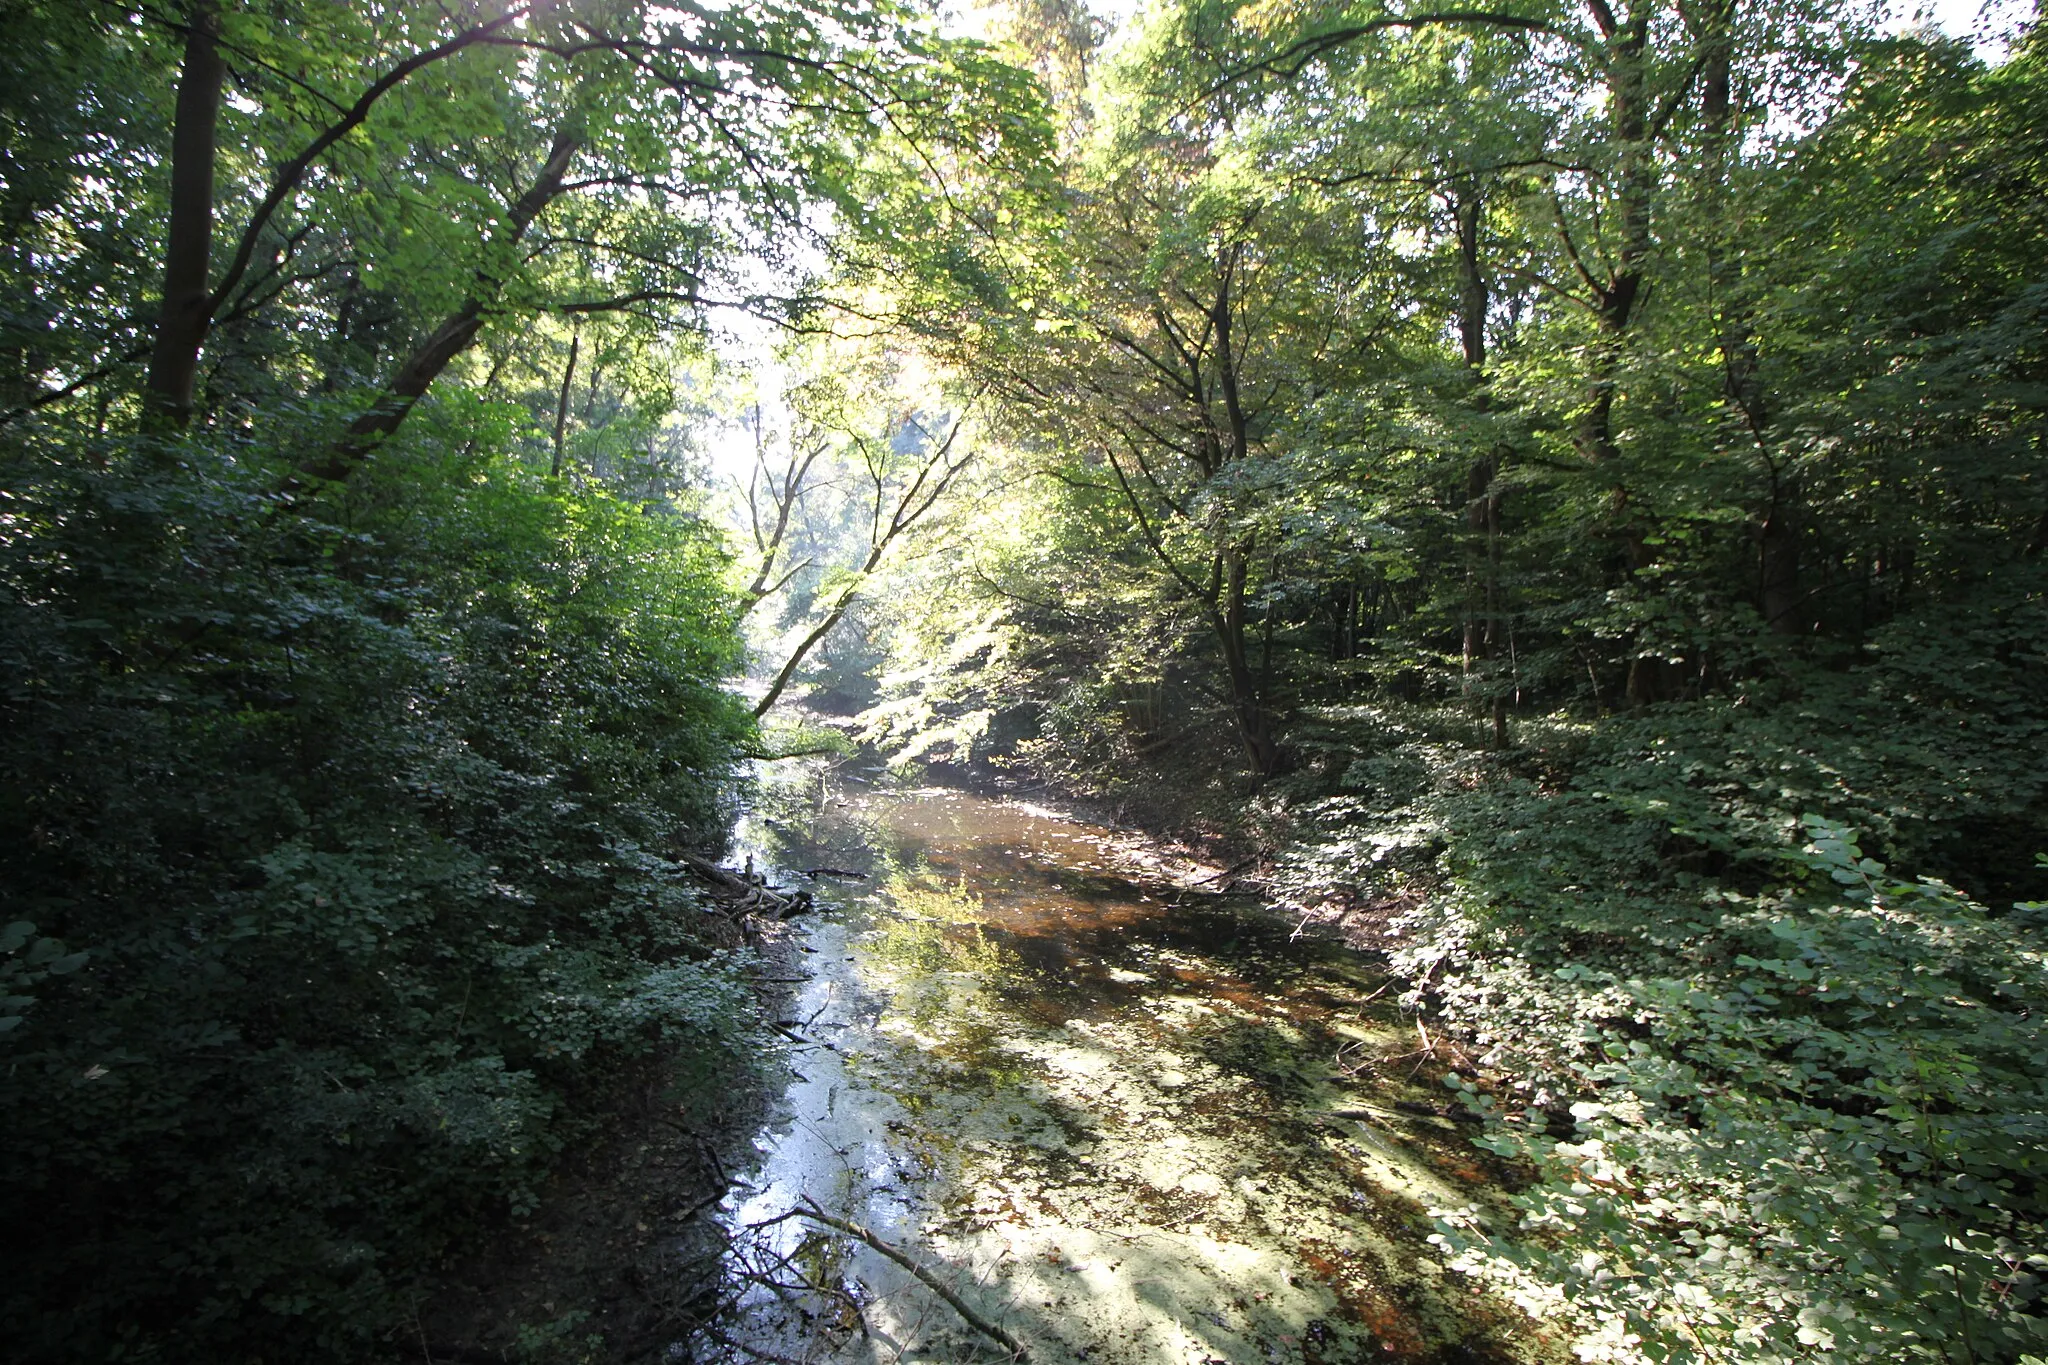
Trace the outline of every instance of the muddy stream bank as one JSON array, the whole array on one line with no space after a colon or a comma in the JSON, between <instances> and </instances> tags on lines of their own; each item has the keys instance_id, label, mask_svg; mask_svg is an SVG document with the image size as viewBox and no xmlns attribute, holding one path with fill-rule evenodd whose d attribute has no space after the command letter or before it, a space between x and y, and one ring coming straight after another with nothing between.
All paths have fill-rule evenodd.
<instances>
[{"instance_id":1,"label":"muddy stream bank","mask_svg":"<svg viewBox=\"0 0 2048 1365\"><path fill-rule=\"evenodd\" d=\"M1173 1362L1524 1361L1544 1356L1517 1313L1442 1266L1429 1244L1427 1209L1490 1202L1496 1190L1371 958L1305 935L1251 899L1217 892L1211 873L1136 838L1026 803L943 788L889 789L808 766L774 765L739 830L733 857L817 898L787 957L802 964L780 1022L792 1041L787 1084L718 1214L728 1239L731 1311L696 1348L696 1361L971 1362L1025 1355L1041 1365ZM923 1268L925 1277L819 1219L789 1215L802 1207L867 1231ZM962 1306L1018 1348L967 1322Z\"/></svg>"}]
</instances>

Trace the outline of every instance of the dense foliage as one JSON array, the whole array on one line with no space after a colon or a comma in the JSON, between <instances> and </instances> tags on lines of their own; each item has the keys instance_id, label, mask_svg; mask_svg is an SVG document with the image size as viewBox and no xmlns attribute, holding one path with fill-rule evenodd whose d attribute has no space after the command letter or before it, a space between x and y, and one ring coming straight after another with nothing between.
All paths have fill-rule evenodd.
<instances>
[{"instance_id":1,"label":"dense foliage","mask_svg":"<svg viewBox=\"0 0 2048 1365\"><path fill-rule=\"evenodd\" d=\"M394 471L319 512L278 506L281 459L195 440L161 450L124 442L23 442L8 472L6 814L8 948L31 974L10 984L5 1013L10 1317L25 1358L344 1355L393 1324L409 1279L481 1221L530 1205L554 1158L590 1126L632 1058L671 1038L714 1078L739 1064L747 1015L732 970L693 933L696 903L659 850L682 832L716 828L720 783L745 718L716 682L734 661L714 544L691 520L645 514L600 490L553 490L498 459Z\"/></svg>"},{"instance_id":2,"label":"dense foliage","mask_svg":"<svg viewBox=\"0 0 2048 1365\"><path fill-rule=\"evenodd\" d=\"M754 721L726 684L743 666L731 557L701 508L704 454L676 413L714 308L797 324L815 304L794 265L831 234L872 234L863 191L943 157L1030 163L1040 122L1028 80L888 6L481 3L100 5L18 0L0 6L0 1025L6 1352L14 1360L345 1360L418 1355L418 1294L444 1261L533 1207L551 1173L657 1077L683 1107L715 1108L760 1049L741 963L666 853L720 840L734 760L756 742Z\"/></svg>"},{"instance_id":3,"label":"dense foliage","mask_svg":"<svg viewBox=\"0 0 2048 1365\"><path fill-rule=\"evenodd\" d=\"M549 1169L657 1051L703 1094L747 1052L744 998L661 849L715 829L730 759L763 741L720 681L739 666L741 618L776 641L762 713L790 686L823 682L901 759L1020 765L1069 787L1262 838L1279 900L1391 943L1446 1079L1528 1177L1515 1216L1439 1210L1450 1254L1561 1323L1587 1359L2014 1361L2042 1353L2048 892L2048 387L2048 46L2036 25L1987 50L1822 2L1538 0L1442 11L1342 0L1158 0L1111 33L1071 0L1009 6L1005 56L893 5L840 3L100 4L0 4L0 984L9 1342L27 1359L366 1358L404 1328L410 1287L471 1228L529 1206ZM704 329L719 310L838 336L790 345L778 411L754 406L737 557L708 526Z\"/></svg>"},{"instance_id":4,"label":"dense foliage","mask_svg":"<svg viewBox=\"0 0 2048 1365\"><path fill-rule=\"evenodd\" d=\"M1499 1279L1596 1359L2007 1361L2044 1350L2048 1036L2042 1030L2048 835L2048 463L2042 415L2048 282L2048 51L2037 27L1988 56L1931 30L1885 36L1843 6L1537 3L1478 10L1192 0L1150 6L1105 49L1085 25L1035 22L1019 38L1064 98L1063 195L1001 278L1001 302L931 339L999 403L1010 481L960 521L961 562L907 571L876 636L892 658L871 732L912 756L1015 765L1163 818L1249 827L1274 855L1281 901L1391 942L1449 1080L1490 1121L1486 1143L1539 1171L1514 1220L1441 1210L1459 1265Z\"/></svg>"}]
</instances>

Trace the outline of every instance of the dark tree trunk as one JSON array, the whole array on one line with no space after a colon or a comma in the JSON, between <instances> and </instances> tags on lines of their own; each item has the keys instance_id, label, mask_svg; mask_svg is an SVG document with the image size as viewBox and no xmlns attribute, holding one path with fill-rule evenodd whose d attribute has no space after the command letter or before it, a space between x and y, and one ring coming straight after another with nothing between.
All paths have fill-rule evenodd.
<instances>
[{"instance_id":1,"label":"dark tree trunk","mask_svg":"<svg viewBox=\"0 0 2048 1365\"><path fill-rule=\"evenodd\" d=\"M1454 190L1453 209L1458 244L1459 326L1464 358L1474 386L1471 403L1479 410L1485 410L1484 369L1487 358L1485 325L1490 293L1480 265L1482 198L1471 181L1461 181ZM1488 595L1480 545L1489 523L1488 508L1495 469L1491 452L1476 459L1468 470L1466 488L1466 601L1463 626L1462 666L1469 690L1474 670L1485 656L1483 599Z\"/></svg>"},{"instance_id":2,"label":"dark tree trunk","mask_svg":"<svg viewBox=\"0 0 2048 1365\"><path fill-rule=\"evenodd\" d=\"M1253 547L1247 545L1224 550L1223 598L1216 620L1238 729L1253 771L1262 779L1279 774L1286 765L1275 722L1249 660L1245 595L1248 559ZM1218 439L1233 464L1250 458L1250 427L1240 390L1234 329L1236 304L1233 285L1241 248L1233 248L1219 264L1218 288L1210 314L1215 333L1217 388L1223 404L1224 425Z\"/></svg>"},{"instance_id":3,"label":"dark tree trunk","mask_svg":"<svg viewBox=\"0 0 2048 1365\"><path fill-rule=\"evenodd\" d=\"M1224 570L1221 597L1212 622L1224 660L1234 722L1251 768L1261 778L1273 777L1285 769L1284 756L1273 721L1250 661L1246 604L1247 554L1234 548L1224 554Z\"/></svg>"},{"instance_id":4,"label":"dark tree trunk","mask_svg":"<svg viewBox=\"0 0 2048 1365\"><path fill-rule=\"evenodd\" d=\"M1465 364L1476 374L1483 370L1487 360L1486 323L1490 302L1490 291L1481 263L1484 199L1476 184L1464 179L1455 187L1453 207L1458 243L1459 303L1459 328Z\"/></svg>"},{"instance_id":5,"label":"dark tree trunk","mask_svg":"<svg viewBox=\"0 0 2048 1365\"><path fill-rule=\"evenodd\" d=\"M321 393L336 392L346 368L354 331L361 287L360 276L356 270L349 269L344 278L340 300L337 307L328 363L324 367L320 388Z\"/></svg>"},{"instance_id":6,"label":"dark tree trunk","mask_svg":"<svg viewBox=\"0 0 2048 1365\"><path fill-rule=\"evenodd\" d=\"M1618 25L1608 15L1605 0L1593 0L1608 47L1606 83L1618 160L1616 179L1618 239L1607 278L1593 289L1598 336L1594 348L1587 411L1579 440L1584 453L1597 464L1611 463L1621 455L1612 420L1625 342L1643 295L1651 240L1652 202L1656 184L1647 78L1650 6L1636 2ZM1626 696L1638 707L1666 699L1675 694L1674 680L1683 676L1683 665L1642 652L1640 640L1627 675ZM1638 576L1655 561L1646 529L1632 511L1629 489L1617 480L1611 502L1628 547L1627 572Z\"/></svg>"},{"instance_id":7,"label":"dark tree trunk","mask_svg":"<svg viewBox=\"0 0 2048 1365\"><path fill-rule=\"evenodd\" d=\"M1742 298L1740 254L1723 236L1732 217L1728 191L1736 147L1732 72L1736 0L1708 0L1697 21L1701 60L1701 113L1706 144L1708 217L1715 227L1708 240L1708 266L1719 308L1717 347L1721 358L1723 393L1770 472L1769 501L1757 526L1759 553L1758 605L1769 632L1799 636L1806 627L1798 541L1796 484L1782 476L1769 431L1770 420L1746 304Z\"/></svg>"},{"instance_id":8,"label":"dark tree trunk","mask_svg":"<svg viewBox=\"0 0 2048 1365\"><path fill-rule=\"evenodd\" d=\"M1623 344L1642 294L1651 237L1651 202L1655 183L1646 82L1648 7L1639 5L1617 26L1603 0L1594 5L1603 37L1608 43L1605 77L1610 110L1610 127L1617 151L1616 185L1618 238L1610 267L1602 281L1584 276L1592 292L1598 334L1592 352L1586 411L1582 418L1579 443L1586 456L1604 464L1620 454L1612 428Z\"/></svg>"},{"instance_id":9,"label":"dark tree trunk","mask_svg":"<svg viewBox=\"0 0 2048 1365\"><path fill-rule=\"evenodd\" d=\"M1488 667L1495 656L1500 623L1499 558L1500 498L1494 487L1501 452L1491 449L1468 467L1466 487L1466 602L1463 625L1462 660L1466 689L1472 691L1476 675L1487 684L1496 747L1506 747L1506 701ZM1454 191L1453 207L1458 243L1459 295L1459 326L1464 358L1476 389L1470 398L1475 411L1487 412L1490 402L1483 386L1487 355L1486 324L1491 302L1490 289L1482 267L1482 221L1485 201L1477 186L1469 180L1460 182Z\"/></svg>"},{"instance_id":10,"label":"dark tree trunk","mask_svg":"<svg viewBox=\"0 0 2048 1365\"><path fill-rule=\"evenodd\" d=\"M572 338L559 395L553 433L553 456L551 468L551 477L559 478L562 474L564 444L571 390L577 365L580 343L580 328L572 332Z\"/></svg>"},{"instance_id":11,"label":"dark tree trunk","mask_svg":"<svg viewBox=\"0 0 2048 1365\"><path fill-rule=\"evenodd\" d=\"M208 285L211 259L216 131L225 68L217 47L219 16L214 4L202 3L191 14L176 105L171 158L171 191L162 304L145 384L145 410L151 426L182 429L191 418L199 354L213 310Z\"/></svg>"},{"instance_id":12,"label":"dark tree trunk","mask_svg":"<svg viewBox=\"0 0 2048 1365\"><path fill-rule=\"evenodd\" d=\"M1762 525L1759 532L1760 586L1760 605L1767 629L1778 634L1801 635L1805 628L1805 596L1802 588L1797 530L1789 508L1781 506L1774 509Z\"/></svg>"}]
</instances>

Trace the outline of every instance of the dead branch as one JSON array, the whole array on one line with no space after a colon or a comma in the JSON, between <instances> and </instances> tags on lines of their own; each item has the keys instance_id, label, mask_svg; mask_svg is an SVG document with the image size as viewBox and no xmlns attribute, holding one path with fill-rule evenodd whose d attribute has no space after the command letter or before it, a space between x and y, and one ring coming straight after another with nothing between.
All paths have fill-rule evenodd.
<instances>
[{"instance_id":1,"label":"dead branch","mask_svg":"<svg viewBox=\"0 0 2048 1365\"><path fill-rule=\"evenodd\" d=\"M814 908L809 893L800 891L792 895L784 895L766 885L764 880L751 872L737 873L685 851L675 851L673 856L714 887L719 898L740 913L765 909L774 920L785 920Z\"/></svg>"},{"instance_id":2,"label":"dead branch","mask_svg":"<svg viewBox=\"0 0 2048 1365\"><path fill-rule=\"evenodd\" d=\"M907 1254L884 1241L861 1225L826 1214L807 1198L799 1213L804 1218L858 1239L880 1254L901 1266L953 1308L970 1326L1005 1347L1019 1365L1029 1360L1023 1346L1005 1329L981 1316L935 1276Z\"/></svg>"}]
</instances>

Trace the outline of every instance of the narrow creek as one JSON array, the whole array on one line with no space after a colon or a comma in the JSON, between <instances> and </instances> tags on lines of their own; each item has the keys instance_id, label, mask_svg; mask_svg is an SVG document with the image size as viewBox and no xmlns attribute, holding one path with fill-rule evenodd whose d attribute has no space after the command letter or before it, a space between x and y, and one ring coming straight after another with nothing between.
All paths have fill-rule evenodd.
<instances>
[{"instance_id":1,"label":"narrow creek","mask_svg":"<svg viewBox=\"0 0 2048 1365\"><path fill-rule=\"evenodd\" d=\"M1127 835L1020 802L940 788L895 789L788 763L769 771L735 846L775 883L813 889L820 909L799 930L803 972L782 1020L794 1042L787 1088L722 1210L738 1312L700 1361L971 1362L1014 1357L892 1258L793 1211L805 1201L901 1250L1038 1365L1359 1361L1508 1362L1544 1357L1520 1314L1444 1267L1428 1242L1427 1208L1487 1203L1497 1192L1419 1061L1418 1042L1369 957L1299 934L1253 900L1215 892L1205 873Z\"/></svg>"}]
</instances>

